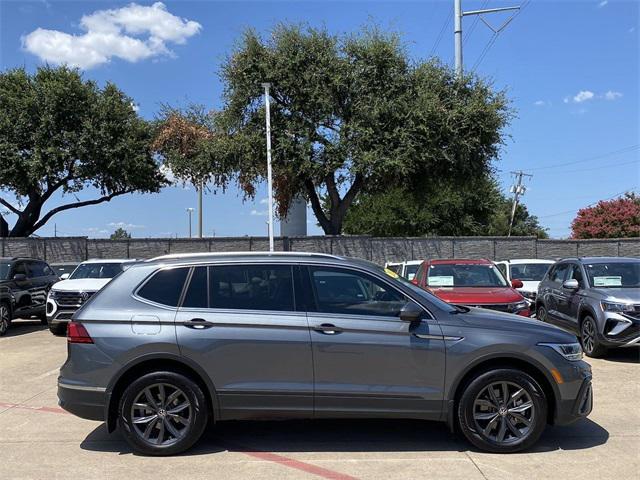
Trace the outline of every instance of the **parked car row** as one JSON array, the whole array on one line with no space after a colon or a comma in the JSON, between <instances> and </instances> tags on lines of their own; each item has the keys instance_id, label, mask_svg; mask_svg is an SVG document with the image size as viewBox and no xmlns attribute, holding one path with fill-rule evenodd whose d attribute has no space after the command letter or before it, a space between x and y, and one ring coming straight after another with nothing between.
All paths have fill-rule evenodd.
<instances>
[{"instance_id":1,"label":"parked car row","mask_svg":"<svg viewBox=\"0 0 640 480\"><path fill-rule=\"evenodd\" d=\"M539 321L553 323L577 334L587 355L594 357L604 356L609 348L640 346L640 259L632 258L583 257L563 259L556 262L549 260L525 259L494 262L487 260L433 260L417 261L420 265L410 281L451 304L486 308L526 316L536 315ZM405 266L408 262L389 264L400 275L405 275Z\"/></svg>"},{"instance_id":2,"label":"parked car row","mask_svg":"<svg viewBox=\"0 0 640 480\"><path fill-rule=\"evenodd\" d=\"M5 334L13 319L37 317L44 324L48 325L52 333L59 335L66 334L67 324L75 311L83 305L93 294L99 290L114 277L136 261L128 259L90 260L77 264L66 263L49 265L44 260L22 257L0 257L0 336Z\"/></svg>"}]
</instances>

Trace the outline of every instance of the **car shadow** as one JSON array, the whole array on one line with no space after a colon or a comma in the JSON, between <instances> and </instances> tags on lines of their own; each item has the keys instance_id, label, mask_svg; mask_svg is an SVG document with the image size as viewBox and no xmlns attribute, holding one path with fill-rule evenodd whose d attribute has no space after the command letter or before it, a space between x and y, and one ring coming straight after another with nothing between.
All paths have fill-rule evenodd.
<instances>
[{"instance_id":1,"label":"car shadow","mask_svg":"<svg viewBox=\"0 0 640 480\"><path fill-rule=\"evenodd\" d=\"M212 454L226 451L237 452L356 452L477 451L460 435L453 435L443 423L412 420L283 420L279 421L234 421L222 422L207 430L195 447L182 454L187 456ZM526 453L587 449L606 443L609 436L607 431L595 422L585 419L567 427L548 427L539 442ZM108 434L104 423L91 432L80 445L83 450L126 454L134 453L118 432Z\"/></svg>"},{"instance_id":2,"label":"car shadow","mask_svg":"<svg viewBox=\"0 0 640 480\"><path fill-rule=\"evenodd\" d=\"M37 331L44 330L48 329L47 325L42 324L39 319L13 319L9 328L5 334L1 338L6 338L31 333Z\"/></svg>"},{"instance_id":3,"label":"car shadow","mask_svg":"<svg viewBox=\"0 0 640 480\"><path fill-rule=\"evenodd\" d=\"M640 348L634 347L628 347L624 348L612 349L607 352L606 356L601 359L601 360L613 362L624 363L640 363Z\"/></svg>"}]
</instances>

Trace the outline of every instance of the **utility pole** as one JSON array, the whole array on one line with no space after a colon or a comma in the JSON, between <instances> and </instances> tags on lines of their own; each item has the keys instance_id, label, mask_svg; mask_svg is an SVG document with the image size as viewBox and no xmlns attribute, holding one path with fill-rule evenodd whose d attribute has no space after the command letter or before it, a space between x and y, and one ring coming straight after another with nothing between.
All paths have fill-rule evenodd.
<instances>
[{"instance_id":1,"label":"utility pole","mask_svg":"<svg viewBox=\"0 0 640 480\"><path fill-rule=\"evenodd\" d=\"M268 193L268 226L269 248L270 253L274 251L273 222L273 190L272 177L271 154L271 137L270 114L270 94L269 96L270 83L263 83L262 85L265 90L265 100L266 134L267 158L267 171Z\"/></svg>"},{"instance_id":2,"label":"utility pole","mask_svg":"<svg viewBox=\"0 0 640 480\"><path fill-rule=\"evenodd\" d=\"M514 196L511 213L508 234L509 238L511 236L514 219L519 197L520 195L524 195L526 188L523 184L523 177L533 178L533 175L525 173L522 170L509 172L517 179L517 183L511 187L510 192L514 194Z\"/></svg>"},{"instance_id":3,"label":"utility pole","mask_svg":"<svg viewBox=\"0 0 640 480\"><path fill-rule=\"evenodd\" d=\"M201 238L203 237L203 182L201 181L198 188L197 187L198 193L198 231L198 237Z\"/></svg>"},{"instance_id":4,"label":"utility pole","mask_svg":"<svg viewBox=\"0 0 640 480\"><path fill-rule=\"evenodd\" d=\"M454 30L455 52L455 72L458 79L462 78L463 72L462 32L462 20L464 16L479 15L481 20L496 34L502 31L510 22L514 17L513 15L507 20L497 29L488 24L482 17L483 14L508 11L520 10L520 6L508 7L504 7L488 9L469 11L466 12L462 10L461 0L454 0Z\"/></svg>"},{"instance_id":5,"label":"utility pole","mask_svg":"<svg viewBox=\"0 0 640 480\"><path fill-rule=\"evenodd\" d=\"M194 208L190 207L188 208L186 208L187 214L188 212L189 226L189 238L192 238L192 214L194 210Z\"/></svg>"}]
</instances>

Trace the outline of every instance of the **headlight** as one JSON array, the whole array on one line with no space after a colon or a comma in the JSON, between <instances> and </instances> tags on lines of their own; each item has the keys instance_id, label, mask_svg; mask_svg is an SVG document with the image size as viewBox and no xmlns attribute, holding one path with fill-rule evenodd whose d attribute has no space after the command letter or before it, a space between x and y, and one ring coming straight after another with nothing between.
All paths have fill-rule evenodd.
<instances>
[{"instance_id":1,"label":"headlight","mask_svg":"<svg viewBox=\"0 0 640 480\"><path fill-rule=\"evenodd\" d=\"M549 347L553 349L565 358L570 361L577 361L582 359L583 355L581 345L578 343L565 344L551 343L538 343L538 345L543 346Z\"/></svg>"},{"instance_id":2,"label":"headlight","mask_svg":"<svg viewBox=\"0 0 640 480\"><path fill-rule=\"evenodd\" d=\"M608 302L602 301L601 303L601 307L603 311L611 312L624 313L635 313L635 307L633 304L617 303Z\"/></svg>"},{"instance_id":3,"label":"headlight","mask_svg":"<svg viewBox=\"0 0 640 480\"><path fill-rule=\"evenodd\" d=\"M516 303L512 304L512 310L513 312L517 312L526 309L528 309L530 305L528 301L524 300L523 301Z\"/></svg>"}]
</instances>

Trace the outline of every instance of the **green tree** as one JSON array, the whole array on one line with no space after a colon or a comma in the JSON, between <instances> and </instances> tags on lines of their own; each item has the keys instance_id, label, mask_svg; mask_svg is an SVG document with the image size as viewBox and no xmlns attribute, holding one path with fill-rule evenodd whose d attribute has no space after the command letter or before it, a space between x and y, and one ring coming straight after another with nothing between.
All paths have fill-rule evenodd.
<instances>
[{"instance_id":1,"label":"green tree","mask_svg":"<svg viewBox=\"0 0 640 480\"><path fill-rule=\"evenodd\" d=\"M336 36L322 29L293 25L278 25L266 40L249 30L221 68L225 101L223 109L217 113L208 158L201 157L208 171L227 174L235 178L248 197L254 195L256 183L266 178L264 112L261 83L270 81L274 182L279 215L285 214L292 198L300 194L310 202L319 224L326 234L341 234L348 210L362 193L375 194L399 186L417 172L425 172L434 183L454 184L457 179L486 176L502 142L502 131L510 116L505 96L477 77L468 76L458 82L451 70L435 62L413 62L408 56L398 36L368 27L352 35Z\"/></svg>"},{"instance_id":2,"label":"green tree","mask_svg":"<svg viewBox=\"0 0 640 480\"><path fill-rule=\"evenodd\" d=\"M527 207L522 203L518 203L515 213L511 236L535 236L539 238L548 238L547 229L540 225L537 217L529 213ZM502 195L498 199L497 206L483 235L500 236L507 236L509 231L509 225L512 208L512 200Z\"/></svg>"},{"instance_id":3,"label":"green tree","mask_svg":"<svg viewBox=\"0 0 640 480\"><path fill-rule=\"evenodd\" d=\"M23 67L0 73L0 192L15 197L16 203L0 197L0 203L18 217L10 232L5 221L4 229L11 236L19 237L28 236L39 229L57 213L76 208L106 202L117 196L133 192L157 192L165 182L150 149L151 128L134 110L132 100L110 82L101 89L94 81L85 81L77 70L61 67L57 68L41 67L32 76ZM57 192L74 199L46 211L45 205ZM76 193L89 189L94 199L78 200Z\"/></svg>"},{"instance_id":4,"label":"green tree","mask_svg":"<svg viewBox=\"0 0 640 480\"><path fill-rule=\"evenodd\" d=\"M131 238L131 234L121 227L119 227L110 235L110 239L113 240L124 240L129 239Z\"/></svg>"}]
</instances>

